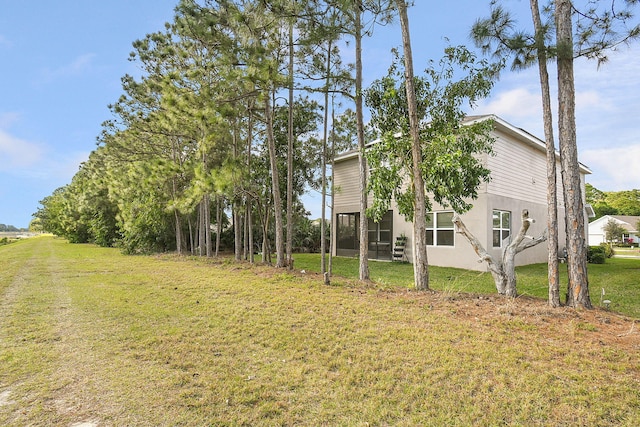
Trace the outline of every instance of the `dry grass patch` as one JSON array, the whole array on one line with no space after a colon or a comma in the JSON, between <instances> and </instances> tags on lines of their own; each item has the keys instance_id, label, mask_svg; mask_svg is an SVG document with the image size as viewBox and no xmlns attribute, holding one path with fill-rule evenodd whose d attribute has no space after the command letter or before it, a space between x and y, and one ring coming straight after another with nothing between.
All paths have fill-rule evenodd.
<instances>
[{"instance_id":1,"label":"dry grass patch","mask_svg":"<svg viewBox=\"0 0 640 427\"><path fill-rule=\"evenodd\" d=\"M179 258L174 256L124 257L116 251L44 238L0 250L0 262L15 257L13 272L1 273L0 332L0 393L10 393L0 408L0 425L69 425L89 420L101 425L294 425L637 425L640 421L640 338L632 320L604 311L551 310L532 298L509 300L454 291L425 293L334 280L334 286L323 286L318 277L229 262Z\"/></svg>"}]
</instances>

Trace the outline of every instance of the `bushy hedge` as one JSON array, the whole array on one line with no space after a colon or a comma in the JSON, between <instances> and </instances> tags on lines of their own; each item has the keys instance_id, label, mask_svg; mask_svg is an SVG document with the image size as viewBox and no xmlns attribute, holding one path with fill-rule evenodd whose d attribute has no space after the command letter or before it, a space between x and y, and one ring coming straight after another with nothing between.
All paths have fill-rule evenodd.
<instances>
[{"instance_id":1,"label":"bushy hedge","mask_svg":"<svg viewBox=\"0 0 640 427\"><path fill-rule=\"evenodd\" d=\"M606 252L605 247L601 246L589 246L587 256L587 262L595 264L604 264L606 259Z\"/></svg>"},{"instance_id":2,"label":"bushy hedge","mask_svg":"<svg viewBox=\"0 0 640 427\"><path fill-rule=\"evenodd\" d=\"M600 246L604 248L604 250L606 258L612 258L615 253L613 247L610 245L606 243L601 243Z\"/></svg>"}]
</instances>

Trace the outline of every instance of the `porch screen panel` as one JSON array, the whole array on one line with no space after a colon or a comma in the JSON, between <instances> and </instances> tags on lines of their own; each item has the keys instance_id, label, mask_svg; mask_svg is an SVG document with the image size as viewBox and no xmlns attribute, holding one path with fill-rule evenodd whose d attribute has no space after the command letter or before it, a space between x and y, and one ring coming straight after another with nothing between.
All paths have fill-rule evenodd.
<instances>
[{"instance_id":1,"label":"porch screen panel","mask_svg":"<svg viewBox=\"0 0 640 427\"><path fill-rule=\"evenodd\" d=\"M359 215L358 213L342 213L337 215L337 249L358 249L359 247L358 231Z\"/></svg>"}]
</instances>

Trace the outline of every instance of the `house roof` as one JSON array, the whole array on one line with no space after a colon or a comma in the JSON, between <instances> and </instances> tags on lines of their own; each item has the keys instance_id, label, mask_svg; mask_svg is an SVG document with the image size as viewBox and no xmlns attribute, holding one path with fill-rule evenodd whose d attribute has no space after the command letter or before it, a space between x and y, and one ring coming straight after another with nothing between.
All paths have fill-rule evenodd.
<instances>
[{"instance_id":1,"label":"house roof","mask_svg":"<svg viewBox=\"0 0 640 427\"><path fill-rule=\"evenodd\" d=\"M596 230L600 229L603 225L612 220L613 220L626 230L631 233L636 233L640 230L637 230L637 225L640 220L640 216L609 215L605 215L590 223L589 225L590 230Z\"/></svg>"},{"instance_id":2,"label":"house roof","mask_svg":"<svg viewBox=\"0 0 640 427\"><path fill-rule=\"evenodd\" d=\"M546 145L544 141L538 138L521 128L516 127L507 122L496 115L493 114L489 115L482 115L468 116L464 119L463 124L470 124L493 119L496 129L514 137L525 144L541 152L546 153ZM338 162L357 157L358 153L358 149L341 153L336 156L334 161ZM583 174L590 174L593 172L585 165L580 162L580 169ZM367 144L368 145L376 143L378 139ZM559 158L559 153L556 149L556 157Z\"/></svg>"},{"instance_id":3,"label":"house roof","mask_svg":"<svg viewBox=\"0 0 640 427\"><path fill-rule=\"evenodd\" d=\"M607 216L615 219L621 222L620 225L628 231L632 232L636 232L638 231L636 226L640 220L640 216L633 216L611 215L607 215Z\"/></svg>"}]
</instances>

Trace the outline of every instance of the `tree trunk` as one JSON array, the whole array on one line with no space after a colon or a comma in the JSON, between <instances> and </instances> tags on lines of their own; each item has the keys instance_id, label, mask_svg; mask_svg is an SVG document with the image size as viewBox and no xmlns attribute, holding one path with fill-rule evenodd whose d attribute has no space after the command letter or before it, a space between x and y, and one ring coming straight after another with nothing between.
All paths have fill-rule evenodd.
<instances>
[{"instance_id":1,"label":"tree trunk","mask_svg":"<svg viewBox=\"0 0 640 427\"><path fill-rule=\"evenodd\" d=\"M219 256L221 238L222 226L222 205L220 196L216 196L216 240L215 253L215 257Z\"/></svg>"},{"instance_id":2,"label":"tree trunk","mask_svg":"<svg viewBox=\"0 0 640 427\"><path fill-rule=\"evenodd\" d=\"M270 218L269 209L265 207L264 213L261 217L263 221L263 236L262 245L263 263L266 264L271 265L271 252L270 245L268 237L269 223Z\"/></svg>"},{"instance_id":3,"label":"tree trunk","mask_svg":"<svg viewBox=\"0 0 640 427\"><path fill-rule=\"evenodd\" d=\"M327 47L326 78L324 96L324 110L323 139L321 165L321 226L321 273L325 278L325 282L328 282L329 275L325 275L327 266L326 257L326 207L327 185L327 172L326 163L328 139L329 97L329 93L331 77L330 66L331 68L331 58L332 40L329 39Z\"/></svg>"},{"instance_id":4,"label":"tree trunk","mask_svg":"<svg viewBox=\"0 0 640 427\"><path fill-rule=\"evenodd\" d=\"M254 252L253 216L252 195L247 195L247 205L246 209L248 234L249 261L252 265L255 261L253 250ZM251 106L253 104L249 104L247 131L247 170L250 175L251 171L251 153L253 130L253 119Z\"/></svg>"},{"instance_id":5,"label":"tree trunk","mask_svg":"<svg viewBox=\"0 0 640 427\"><path fill-rule=\"evenodd\" d=\"M515 255L520 252L519 248L521 243L525 237L530 225L533 220L528 217L528 210L522 210L521 220L522 220L520 229L517 235L503 251L502 260L502 268L505 275L505 294L510 297L516 297L517 293L515 267Z\"/></svg>"},{"instance_id":6,"label":"tree trunk","mask_svg":"<svg viewBox=\"0 0 640 427\"><path fill-rule=\"evenodd\" d=\"M286 264L290 270L293 267L292 258L293 222L293 178L294 138L293 131L294 85L294 52L293 29L293 20L290 20L289 27L289 58L288 71L289 75L288 102L288 139L287 162L287 206L286 219L287 223L286 242Z\"/></svg>"},{"instance_id":7,"label":"tree trunk","mask_svg":"<svg viewBox=\"0 0 640 427\"><path fill-rule=\"evenodd\" d=\"M180 212L174 207L175 232L176 244L176 250L178 255L182 255L183 243L182 228ZM176 178L175 175L172 179L172 194L174 201L177 199L177 185ZM174 152L174 161L175 163L175 149Z\"/></svg>"},{"instance_id":8,"label":"tree trunk","mask_svg":"<svg viewBox=\"0 0 640 427\"><path fill-rule=\"evenodd\" d=\"M234 231L234 259L239 262L242 258L242 231L241 216L239 210L239 204L235 198L234 198L232 210L233 225Z\"/></svg>"},{"instance_id":9,"label":"tree trunk","mask_svg":"<svg viewBox=\"0 0 640 427\"><path fill-rule=\"evenodd\" d=\"M193 228L192 225L191 218L188 218L189 237L190 241L190 251L191 255L195 255L194 234Z\"/></svg>"},{"instance_id":10,"label":"tree trunk","mask_svg":"<svg viewBox=\"0 0 640 427\"><path fill-rule=\"evenodd\" d=\"M199 236L198 243L198 256L204 256L206 252L205 251L206 240L205 231L205 220L204 201L204 197L200 202L199 207L199 226L198 232Z\"/></svg>"},{"instance_id":11,"label":"tree trunk","mask_svg":"<svg viewBox=\"0 0 640 427\"><path fill-rule=\"evenodd\" d=\"M285 258L283 236L284 238L284 230L282 216L283 208L281 199L278 167L277 162L275 143L273 132L273 121L269 96L265 96L265 110L267 139L269 152L272 181L272 186L273 202L275 222L276 268L280 268L285 267L286 262Z\"/></svg>"},{"instance_id":12,"label":"tree trunk","mask_svg":"<svg viewBox=\"0 0 640 427\"><path fill-rule=\"evenodd\" d=\"M335 165L334 161L335 155L335 113L334 98L332 95L332 127L331 136L332 134L331 143L331 188L330 186L331 202L330 213L331 217L330 224L331 224L330 229L329 246L330 246L328 266L328 273L330 278L332 273L333 259L333 251L336 229L337 225L334 218L335 200Z\"/></svg>"},{"instance_id":13,"label":"tree trunk","mask_svg":"<svg viewBox=\"0 0 640 427\"><path fill-rule=\"evenodd\" d=\"M524 250L534 246L547 239L545 234L522 244L530 225L533 220L528 218L528 211L523 209L522 216L522 225L515 239L506 247L503 250L501 261L496 261L486 250L480 242L467 228L462 221L460 217L456 214L452 220L455 226L456 232L463 235L469 241L479 258L479 262L486 262L494 280L498 293L504 295L511 297L517 297L517 292L515 266L515 256Z\"/></svg>"},{"instance_id":14,"label":"tree trunk","mask_svg":"<svg viewBox=\"0 0 640 427\"><path fill-rule=\"evenodd\" d=\"M182 255L182 228L180 215L177 209L174 209L174 215L176 234L175 232L176 242L176 250L178 254L178 255Z\"/></svg>"},{"instance_id":15,"label":"tree trunk","mask_svg":"<svg viewBox=\"0 0 640 427\"><path fill-rule=\"evenodd\" d=\"M205 198L205 231L206 253L207 258L212 256L212 250L211 227L210 203L210 195L206 193Z\"/></svg>"},{"instance_id":16,"label":"tree trunk","mask_svg":"<svg viewBox=\"0 0 640 427\"><path fill-rule=\"evenodd\" d=\"M575 110L575 95L573 63L572 9L571 0L556 0L555 14L558 51L557 69L558 75L558 99L559 105L558 126L565 208L566 212L568 264L568 288L567 305L575 307L592 308L589 295L587 268L584 210L581 187L580 170L577 152Z\"/></svg>"},{"instance_id":17,"label":"tree trunk","mask_svg":"<svg viewBox=\"0 0 640 427\"><path fill-rule=\"evenodd\" d=\"M243 204L245 213L245 214L243 218L243 260L248 260L248 256L249 256L248 252L249 244L248 242L249 238L248 221L247 208L247 201L245 197Z\"/></svg>"},{"instance_id":18,"label":"tree trunk","mask_svg":"<svg viewBox=\"0 0 640 427\"><path fill-rule=\"evenodd\" d=\"M486 262L490 272L492 275L497 290L499 294L505 294L506 290L506 276L504 273L503 266L500 262L495 260L485 249L478 239L470 232L457 213L452 220L455 226L456 232L463 235L469 242L479 258L478 262Z\"/></svg>"},{"instance_id":19,"label":"tree trunk","mask_svg":"<svg viewBox=\"0 0 640 427\"><path fill-rule=\"evenodd\" d=\"M556 152L553 131L553 120L551 106L551 99L547 66L547 57L542 24L540 16L538 0L530 0L531 9L535 32L537 55L542 98L544 130L546 146L547 182L547 194L548 210L547 214L548 244L548 304L553 307L560 307L558 257L558 234L557 201Z\"/></svg>"},{"instance_id":20,"label":"tree trunk","mask_svg":"<svg viewBox=\"0 0 640 427\"><path fill-rule=\"evenodd\" d=\"M250 197L247 200L247 219L248 239L247 243L249 254L249 261L252 265L255 261L254 254L254 245L253 224L252 207Z\"/></svg>"},{"instance_id":21,"label":"tree trunk","mask_svg":"<svg viewBox=\"0 0 640 427\"><path fill-rule=\"evenodd\" d=\"M413 62L407 8L405 0L396 0L401 24L405 65L405 83L409 116L410 134L412 142L412 159L413 163L412 174L414 193L413 261L415 287L419 290L429 290L429 279L426 238L426 222L427 214L425 189L421 166L422 160L422 153L419 129L420 124L418 120L417 102L414 84Z\"/></svg>"},{"instance_id":22,"label":"tree trunk","mask_svg":"<svg viewBox=\"0 0 640 427\"><path fill-rule=\"evenodd\" d=\"M355 39L356 71L355 94L357 129L358 151L360 195L359 254L359 280L364 281L369 280L368 254L368 222L366 213L367 209L367 165L365 155L365 143L363 109L362 86L363 79L362 72L362 32L363 30L361 21L362 7L362 0L356 0L354 13L355 17Z\"/></svg>"}]
</instances>

